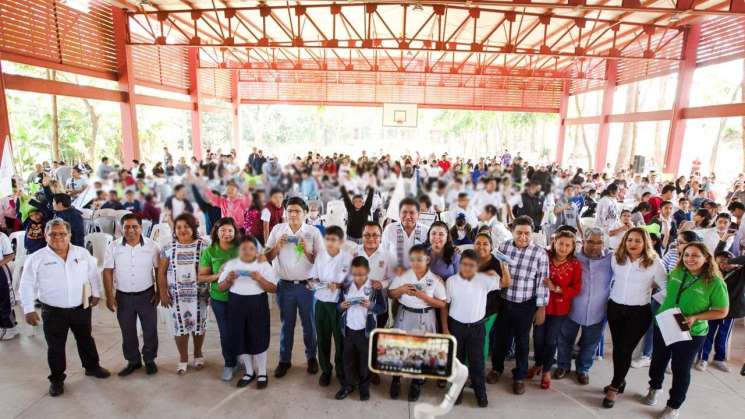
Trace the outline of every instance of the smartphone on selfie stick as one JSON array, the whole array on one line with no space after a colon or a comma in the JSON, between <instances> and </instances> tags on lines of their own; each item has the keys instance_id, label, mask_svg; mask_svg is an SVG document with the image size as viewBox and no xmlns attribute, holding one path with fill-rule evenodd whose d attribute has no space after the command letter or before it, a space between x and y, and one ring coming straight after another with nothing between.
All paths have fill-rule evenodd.
<instances>
[{"instance_id":1,"label":"smartphone on selfie stick","mask_svg":"<svg viewBox=\"0 0 745 419\"><path fill-rule=\"evenodd\" d=\"M427 333L408 332L396 329L374 329L370 337L369 356L369 369L373 372L380 374L400 376L416 379L425 379L446 380L452 384L439 406L421 402L414 406L414 419L431 419L448 414L452 409L458 396L462 390L468 377L468 369L456 359L456 339L450 335Z\"/></svg>"}]
</instances>

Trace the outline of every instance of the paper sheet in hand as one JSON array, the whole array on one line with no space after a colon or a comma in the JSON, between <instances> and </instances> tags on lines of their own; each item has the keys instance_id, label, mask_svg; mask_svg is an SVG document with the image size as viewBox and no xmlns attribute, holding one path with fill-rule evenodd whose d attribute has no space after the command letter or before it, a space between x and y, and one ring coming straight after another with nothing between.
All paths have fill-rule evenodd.
<instances>
[{"instance_id":1,"label":"paper sheet in hand","mask_svg":"<svg viewBox=\"0 0 745 419\"><path fill-rule=\"evenodd\" d=\"M680 316L682 314L679 308L675 307L659 313L656 317L657 324L661 332L664 341L667 346L677 342L690 340L692 339L690 333L681 329L681 327L675 317L676 315Z\"/></svg>"},{"instance_id":2,"label":"paper sheet in hand","mask_svg":"<svg viewBox=\"0 0 745 419\"><path fill-rule=\"evenodd\" d=\"M84 309L88 308L90 304L90 298L92 295L91 287L90 283L86 282L83 286L82 304Z\"/></svg>"}]
</instances>

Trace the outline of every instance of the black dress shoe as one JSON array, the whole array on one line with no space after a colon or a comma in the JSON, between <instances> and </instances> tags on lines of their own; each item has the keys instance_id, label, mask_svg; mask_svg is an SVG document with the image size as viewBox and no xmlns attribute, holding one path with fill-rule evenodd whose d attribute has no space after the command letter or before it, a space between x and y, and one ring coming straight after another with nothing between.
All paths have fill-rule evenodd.
<instances>
[{"instance_id":1,"label":"black dress shoe","mask_svg":"<svg viewBox=\"0 0 745 419\"><path fill-rule=\"evenodd\" d=\"M743 376L745 376L745 364L743 364L743 366L741 370L740 369L740 374Z\"/></svg>"},{"instance_id":2,"label":"black dress shoe","mask_svg":"<svg viewBox=\"0 0 745 419\"><path fill-rule=\"evenodd\" d=\"M390 390L390 397L392 400L396 400L399 398L400 394L400 378L396 377L394 377L391 383Z\"/></svg>"},{"instance_id":3,"label":"black dress shoe","mask_svg":"<svg viewBox=\"0 0 745 419\"><path fill-rule=\"evenodd\" d=\"M51 397L55 397L59 396L64 393L64 384L61 382L52 382L50 385L49 390L48 392Z\"/></svg>"},{"instance_id":4,"label":"black dress shoe","mask_svg":"<svg viewBox=\"0 0 745 419\"><path fill-rule=\"evenodd\" d=\"M323 387L326 387L330 385L331 375L328 373L326 373L325 372L320 375L319 380L319 385Z\"/></svg>"},{"instance_id":5,"label":"black dress shoe","mask_svg":"<svg viewBox=\"0 0 745 419\"><path fill-rule=\"evenodd\" d=\"M557 368L553 373L553 378L557 380L560 380L566 377L567 375L567 370L566 370L563 368Z\"/></svg>"},{"instance_id":6,"label":"black dress shoe","mask_svg":"<svg viewBox=\"0 0 745 419\"><path fill-rule=\"evenodd\" d=\"M157 373L158 371L157 365L153 362L145 362L145 367L147 376L148 375L153 375Z\"/></svg>"},{"instance_id":7,"label":"black dress shoe","mask_svg":"<svg viewBox=\"0 0 745 419\"><path fill-rule=\"evenodd\" d=\"M486 408L488 405L488 399L486 394L481 394L483 395L476 395L477 401L477 405L481 408Z\"/></svg>"},{"instance_id":8,"label":"black dress shoe","mask_svg":"<svg viewBox=\"0 0 745 419\"><path fill-rule=\"evenodd\" d=\"M370 399L370 395L369 390L364 390L366 391L360 390L360 394L359 397L360 401L367 401Z\"/></svg>"},{"instance_id":9,"label":"black dress shoe","mask_svg":"<svg viewBox=\"0 0 745 419\"><path fill-rule=\"evenodd\" d=\"M463 391L461 391L456 399L454 403L454 405L458 405L462 404L463 396Z\"/></svg>"},{"instance_id":10,"label":"black dress shoe","mask_svg":"<svg viewBox=\"0 0 745 419\"><path fill-rule=\"evenodd\" d=\"M619 394L623 394L625 390L626 382L624 381L616 390L617 393ZM609 386L605 386L603 390L604 394L605 392L606 394L611 387L611 385L607 385Z\"/></svg>"},{"instance_id":11,"label":"black dress shoe","mask_svg":"<svg viewBox=\"0 0 745 419\"><path fill-rule=\"evenodd\" d=\"M256 375L255 374L253 375L245 375L237 382L236 387L238 388L242 388L247 386L256 379Z\"/></svg>"},{"instance_id":12,"label":"black dress shoe","mask_svg":"<svg viewBox=\"0 0 745 419\"><path fill-rule=\"evenodd\" d=\"M118 376L123 377L130 375L130 374L139 369L142 368L142 363L139 363L135 364L129 363L127 366L118 373Z\"/></svg>"},{"instance_id":13,"label":"black dress shoe","mask_svg":"<svg viewBox=\"0 0 745 419\"><path fill-rule=\"evenodd\" d=\"M312 375L318 373L319 369L319 366L316 358L309 358L308 361L307 369L307 373Z\"/></svg>"},{"instance_id":14,"label":"black dress shoe","mask_svg":"<svg viewBox=\"0 0 745 419\"><path fill-rule=\"evenodd\" d=\"M280 362L277 367L274 374L276 378L280 378L286 375L287 371L290 369L291 365L290 363L282 362Z\"/></svg>"},{"instance_id":15,"label":"black dress shoe","mask_svg":"<svg viewBox=\"0 0 745 419\"><path fill-rule=\"evenodd\" d=\"M98 367L94 369L89 369L85 371L85 375L87 376L91 376L96 378L103 379L107 378L111 375L109 371L99 366L100 367Z\"/></svg>"},{"instance_id":16,"label":"black dress shoe","mask_svg":"<svg viewBox=\"0 0 745 419\"><path fill-rule=\"evenodd\" d=\"M370 373L370 383L374 385L379 385L380 383L380 375L376 373Z\"/></svg>"},{"instance_id":17,"label":"black dress shoe","mask_svg":"<svg viewBox=\"0 0 745 419\"><path fill-rule=\"evenodd\" d=\"M421 391L421 384L412 381L409 388L408 397L408 401L411 402L415 402L419 399Z\"/></svg>"},{"instance_id":18,"label":"black dress shoe","mask_svg":"<svg viewBox=\"0 0 745 419\"><path fill-rule=\"evenodd\" d=\"M265 389L268 385L268 377L265 375L258 375L256 388L259 389Z\"/></svg>"},{"instance_id":19,"label":"black dress shoe","mask_svg":"<svg viewBox=\"0 0 745 419\"><path fill-rule=\"evenodd\" d=\"M348 395L352 393L353 389L350 387L345 386L340 388L340 390L336 393L335 398L337 400L341 400L345 399Z\"/></svg>"}]
</instances>

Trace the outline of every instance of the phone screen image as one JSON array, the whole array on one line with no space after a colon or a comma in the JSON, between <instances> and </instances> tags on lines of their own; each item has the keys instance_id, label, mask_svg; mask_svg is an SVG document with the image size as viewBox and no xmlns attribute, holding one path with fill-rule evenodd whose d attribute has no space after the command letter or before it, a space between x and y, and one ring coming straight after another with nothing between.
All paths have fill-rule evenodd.
<instances>
[{"instance_id":1,"label":"phone screen image","mask_svg":"<svg viewBox=\"0 0 745 419\"><path fill-rule=\"evenodd\" d=\"M370 369L378 373L393 375L404 375L418 377L427 377L439 379L447 378L452 374L453 358L455 354L455 342L453 336L432 334L424 335L410 335L403 332L376 330L371 337L371 346Z\"/></svg>"},{"instance_id":2,"label":"phone screen image","mask_svg":"<svg viewBox=\"0 0 745 419\"><path fill-rule=\"evenodd\" d=\"M681 313L672 314L680 327L682 331L688 331L690 330L690 326L686 323L685 322L685 318L683 314Z\"/></svg>"}]
</instances>

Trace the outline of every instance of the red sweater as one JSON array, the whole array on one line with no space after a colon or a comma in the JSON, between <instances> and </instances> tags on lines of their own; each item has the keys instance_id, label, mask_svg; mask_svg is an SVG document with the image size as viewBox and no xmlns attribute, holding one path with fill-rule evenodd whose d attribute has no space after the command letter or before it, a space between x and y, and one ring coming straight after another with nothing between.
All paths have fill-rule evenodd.
<instances>
[{"instance_id":1,"label":"red sweater","mask_svg":"<svg viewBox=\"0 0 745 419\"><path fill-rule=\"evenodd\" d=\"M546 314L556 316L567 316L571 308L572 299L580 293L582 280L582 268L580 262L576 259L572 259L559 265L550 262L550 269L549 278L554 285L560 287L561 293L551 291L546 309Z\"/></svg>"}]
</instances>

